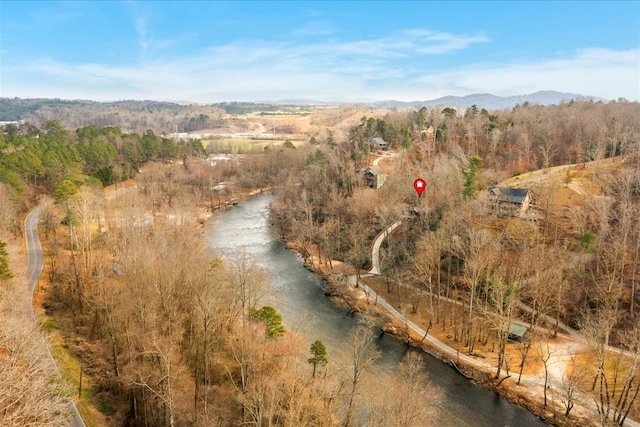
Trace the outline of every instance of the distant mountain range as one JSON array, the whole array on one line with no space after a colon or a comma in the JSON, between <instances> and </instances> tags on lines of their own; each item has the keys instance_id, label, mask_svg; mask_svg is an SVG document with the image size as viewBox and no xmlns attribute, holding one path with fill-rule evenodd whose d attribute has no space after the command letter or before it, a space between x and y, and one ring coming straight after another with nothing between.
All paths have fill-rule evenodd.
<instances>
[{"instance_id":1,"label":"distant mountain range","mask_svg":"<svg viewBox=\"0 0 640 427\"><path fill-rule=\"evenodd\" d=\"M408 102L392 101L394 100L377 103L381 106L402 106L418 108L425 107L450 107L460 109L465 109L475 105L479 108L484 108L488 110L494 110L509 109L515 107L516 105L525 103L543 105L552 105L559 104L573 100L578 101L608 101L604 99L568 93L564 93L555 91L539 91L531 94L503 97L486 93L482 94L473 94L465 96L447 96L432 100Z\"/></svg>"},{"instance_id":2,"label":"distant mountain range","mask_svg":"<svg viewBox=\"0 0 640 427\"><path fill-rule=\"evenodd\" d=\"M405 101L387 100L381 101L370 99L333 99L320 101L308 99L286 99L275 101L260 101L259 104L304 105L336 105L355 104L382 108L397 107L412 107L418 109L422 107L450 107L460 109L465 109L474 105L481 109L493 110L510 109L519 104L527 103L541 105L555 105L573 100L580 101L609 102L606 99L569 93L553 91L540 91L529 94L504 97L486 93L477 93L464 96L447 96L431 100L403 102Z\"/></svg>"}]
</instances>

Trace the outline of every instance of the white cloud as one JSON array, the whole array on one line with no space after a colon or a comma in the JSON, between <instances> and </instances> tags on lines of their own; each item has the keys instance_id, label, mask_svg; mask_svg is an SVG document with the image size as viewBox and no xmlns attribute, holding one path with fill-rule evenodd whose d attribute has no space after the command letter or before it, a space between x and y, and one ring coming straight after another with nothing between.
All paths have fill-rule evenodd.
<instances>
[{"instance_id":1,"label":"white cloud","mask_svg":"<svg viewBox=\"0 0 640 427\"><path fill-rule=\"evenodd\" d=\"M449 33L445 33L423 30L412 30L405 33L408 36L415 35L416 50L420 53L434 55L465 49L474 44L481 43L485 43L490 41L484 34L468 35L454 35Z\"/></svg>"},{"instance_id":2,"label":"white cloud","mask_svg":"<svg viewBox=\"0 0 640 427\"><path fill-rule=\"evenodd\" d=\"M149 45L147 38L147 18L140 16L135 19L135 23L136 31L138 36L140 49L140 56L142 60L146 59L147 52Z\"/></svg>"},{"instance_id":3,"label":"white cloud","mask_svg":"<svg viewBox=\"0 0 640 427\"><path fill-rule=\"evenodd\" d=\"M256 92L274 98L294 96L304 97L317 96L362 96L367 80L402 79L408 70L388 61L413 55L424 49L434 52L443 52L453 49L463 49L471 44L486 41L482 36L456 36L449 34L419 31L410 31L384 38L346 42L333 41L301 43L285 42L235 42L220 46L214 46L197 55L171 60L153 61L150 57L153 40L148 36L146 20L141 13L137 13L135 24L140 45L142 60L132 65L80 64L66 64L50 59L26 62L13 68L13 72L26 73L41 81L52 80L60 87L60 93L67 89L76 92L86 91L84 97L114 98L144 96L163 99L172 98L211 101L210 97L221 92L233 98L252 98ZM33 85L42 88L43 84Z\"/></svg>"},{"instance_id":4,"label":"white cloud","mask_svg":"<svg viewBox=\"0 0 640 427\"><path fill-rule=\"evenodd\" d=\"M489 42L488 38L481 34L473 35L458 35L422 30L408 30L395 35L374 39L340 43L338 42L330 43L319 46L309 46L324 52L341 55L359 55L378 58L395 58L416 55L436 55L465 49L474 44Z\"/></svg>"},{"instance_id":5,"label":"white cloud","mask_svg":"<svg viewBox=\"0 0 640 427\"><path fill-rule=\"evenodd\" d=\"M310 37L325 36L332 35L336 33L335 27L329 23L321 22L308 22L301 27L293 30L291 35L296 38Z\"/></svg>"},{"instance_id":6,"label":"white cloud","mask_svg":"<svg viewBox=\"0 0 640 427\"><path fill-rule=\"evenodd\" d=\"M148 14L139 12L136 12L136 16L134 19L135 28L138 40L137 40L139 51L139 56L141 61L145 61L157 55L165 49L175 45L177 41L169 39L157 39L148 31L149 21Z\"/></svg>"},{"instance_id":7,"label":"white cloud","mask_svg":"<svg viewBox=\"0 0 640 427\"><path fill-rule=\"evenodd\" d=\"M490 42L483 34L459 35L422 30L411 30L378 39L341 42L331 39L321 42L235 42L206 49L197 54L179 58L155 60L151 57L164 46L170 45L172 41L156 41L148 36L145 20L139 13L136 24L143 60L125 65L88 63L82 64L67 64L51 59L20 61L20 65L3 65L3 96L48 96L105 100L140 98L205 102L240 100L299 98L367 98L409 100L424 100L446 95L464 95L476 92L489 92L499 95L515 95L549 89L614 99L623 96L631 100L639 100L640 50L615 51L603 49L585 49L563 59L554 59L538 62L499 64L470 64L425 75L416 70L425 70L424 59L437 55L464 50L475 44ZM320 26L303 29L310 32L331 31Z\"/></svg>"},{"instance_id":8,"label":"white cloud","mask_svg":"<svg viewBox=\"0 0 640 427\"><path fill-rule=\"evenodd\" d=\"M593 48L579 51L570 57L562 59L554 59L538 62L499 64L477 64L418 77L414 80L421 88L422 94L455 95L464 95L477 92L488 92L498 95L513 95L534 92L540 90L555 90L610 99L616 99L621 96L636 101L640 100L640 49L617 51Z\"/></svg>"}]
</instances>

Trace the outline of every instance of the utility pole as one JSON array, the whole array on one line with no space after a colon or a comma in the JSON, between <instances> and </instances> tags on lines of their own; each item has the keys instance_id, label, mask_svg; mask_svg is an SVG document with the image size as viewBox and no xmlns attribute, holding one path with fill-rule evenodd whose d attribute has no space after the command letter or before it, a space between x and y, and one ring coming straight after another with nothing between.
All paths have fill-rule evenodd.
<instances>
[{"instance_id":1,"label":"utility pole","mask_svg":"<svg viewBox=\"0 0 640 427\"><path fill-rule=\"evenodd\" d=\"M81 355L80 362L80 374L78 392L78 398L81 398L82 386L83 368L83 360Z\"/></svg>"}]
</instances>

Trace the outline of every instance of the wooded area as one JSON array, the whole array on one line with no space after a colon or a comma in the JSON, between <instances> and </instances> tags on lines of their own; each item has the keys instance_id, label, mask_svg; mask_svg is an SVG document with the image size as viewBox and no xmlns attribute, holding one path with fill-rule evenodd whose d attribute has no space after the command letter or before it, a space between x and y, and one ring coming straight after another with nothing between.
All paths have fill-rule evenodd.
<instances>
[{"instance_id":1,"label":"wooded area","mask_svg":"<svg viewBox=\"0 0 640 427\"><path fill-rule=\"evenodd\" d=\"M346 125L336 115L310 114L319 129L307 145L275 144L243 156L239 163L208 163L201 141L177 142L149 131L128 134L115 127L88 126L70 132L57 121L6 129L0 137L0 241L15 241L20 235L19 215L43 193L55 200L42 214L41 232L47 253L44 307L65 336L70 354L81 361L92 385L93 401L113 425L344 425L423 425L438 398L435 390L416 389L417 377L424 375L418 359L409 355L389 384L394 393L373 394L365 374L378 355L369 326L354 331L352 361L338 367L319 345L283 329L279 313L262 303L269 279L248 255L240 252L231 263L213 257L200 239L199 216L206 209L210 215L233 198L259 188L272 188L277 194L269 219L280 238L309 250L317 247L321 262L334 279L342 272L331 270L337 260L364 270L370 266L370 244L378 233L402 219L402 226L384 242L380 264L387 291L416 312L428 313L433 329L447 330L460 351L474 354L482 351L494 358L496 381L540 363L546 370L563 323L581 332L587 339L588 354L574 364L585 369L565 372L564 411L555 421L570 422L578 391L594 397L601 424L620 423L632 413L640 385L637 374L640 339L638 281L640 277L640 104L572 102L555 106L522 105L510 110L490 112L472 107L461 113L453 109L393 110ZM486 189L516 175L549 167L544 175L523 175L508 184L534 190L530 217L498 217L492 212ZM398 158L387 157L380 163L390 177L380 189L367 189L362 174L374 157L368 141L376 136L388 141ZM510 358L509 325L519 319L531 332L520 344L519 366ZM416 197L412 183L419 176L428 183L423 197ZM113 184L122 191L106 198L101 186ZM625 357L606 348L610 344L627 350ZM136 188L119 185L135 176ZM13 283L17 280L3 275L2 282ZM67 393L55 392L54 403Z\"/></svg>"}]
</instances>

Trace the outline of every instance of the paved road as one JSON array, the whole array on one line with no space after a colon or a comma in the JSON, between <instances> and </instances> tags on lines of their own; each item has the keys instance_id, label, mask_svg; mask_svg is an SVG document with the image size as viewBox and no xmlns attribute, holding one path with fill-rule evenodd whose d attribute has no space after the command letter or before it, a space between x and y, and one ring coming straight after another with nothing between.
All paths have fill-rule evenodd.
<instances>
[{"instance_id":1,"label":"paved road","mask_svg":"<svg viewBox=\"0 0 640 427\"><path fill-rule=\"evenodd\" d=\"M37 227L39 219L39 215L43 209L43 205L40 205L29 213L25 219L25 238L27 247L28 261L26 276L29 286L32 301L35 288L40 274L43 268L43 255L39 239Z\"/></svg>"},{"instance_id":2,"label":"paved road","mask_svg":"<svg viewBox=\"0 0 640 427\"><path fill-rule=\"evenodd\" d=\"M400 225L402 221L397 221L386 229L376 237L372 249L372 267L368 274L380 275L381 274L380 270L379 253L381 245L385 238L396 228Z\"/></svg>"},{"instance_id":3,"label":"paved road","mask_svg":"<svg viewBox=\"0 0 640 427\"><path fill-rule=\"evenodd\" d=\"M28 258L26 276L30 292L30 304L32 316L35 323L35 314L33 308L33 294L43 268L44 262L42 249L39 238L38 229L39 216L42 211L48 204L41 204L30 212L25 219L25 236ZM77 409L76 405L72 402L69 408L69 412L73 414L70 423L70 427L84 427L85 425ZM54 360L49 348L46 348L52 363L59 374L61 374Z\"/></svg>"}]
</instances>

